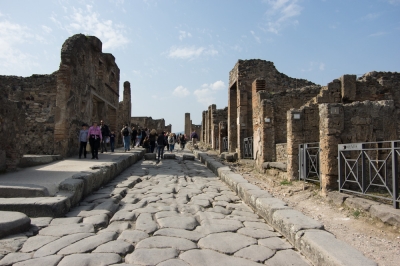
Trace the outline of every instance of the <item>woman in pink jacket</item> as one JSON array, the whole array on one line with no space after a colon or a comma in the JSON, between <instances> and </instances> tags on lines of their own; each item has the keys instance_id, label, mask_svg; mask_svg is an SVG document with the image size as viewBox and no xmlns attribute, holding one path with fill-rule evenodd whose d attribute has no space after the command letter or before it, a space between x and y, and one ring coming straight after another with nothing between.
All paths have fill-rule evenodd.
<instances>
[{"instance_id":1,"label":"woman in pink jacket","mask_svg":"<svg viewBox=\"0 0 400 266\"><path fill-rule=\"evenodd\" d=\"M100 143L102 139L102 136L100 127L97 126L97 122L93 122L93 125L89 128L88 133L88 140L90 144L92 153L92 159L98 159L98 150Z\"/></svg>"}]
</instances>

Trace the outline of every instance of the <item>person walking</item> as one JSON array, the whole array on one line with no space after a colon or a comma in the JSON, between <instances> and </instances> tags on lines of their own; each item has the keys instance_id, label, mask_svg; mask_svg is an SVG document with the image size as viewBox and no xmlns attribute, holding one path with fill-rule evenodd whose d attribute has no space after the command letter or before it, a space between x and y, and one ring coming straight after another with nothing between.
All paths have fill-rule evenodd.
<instances>
[{"instance_id":1,"label":"person walking","mask_svg":"<svg viewBox=\"0 0 400 266\"><path fill-rule=\"evenodd\" d=\"M183 134L180 136L180 140L181 150L183 151L185 147L186 143L186 136L187 135Z\"/></svg>"},{"instance_id":2,"label":"person walking","mask_svg":"<svg viewBox=\"0 0 400 266\"><path fill-rule=\"evenodd\" d=\"M110 146L111 152L114 152L115 146L115 132L113 131L111 131L110 138Z\"/></svg>"},{"instance_id":3,"label":"person walking","mask_svg":"<svg viewBox=\"0 0 400 266\"><path fill-rule=\"evenodd\" d=\"M87 154L86 148L88 137L88 131L87 126L86 124L82 124L82 129L80 130L79 139L80 143L79 154L79 159L81 159L82 153L82 151L85 159Z\"/></svg>"},{"instance_id":4,"label":"person walking","mask_svg":"<svg viewBox=\"0 0 400 266\"><path fill-rule=\"evenodd\" d=\"M123 139L124 149L125 153L127 151L130 151L130 144L131 134L131 130L128 126L128 124L125 124L125 125L121 131L121 135Z\"/></svg>"},{"instance_id":5,"label":"person walking","mask_svg":"<svg viewBox=\"0 0 400 266\"><path fill-rule=\"evenodd\" d=\"M131 144L133 149L135 147L135 143L137 135L137 131L135 127L132 127L131 140Z\"/></svg>"},{"instance_id":6,"label":"person walking","mask_svg":"<svg viewBox=\"0 0 400 266\"><path fill-rule=\"evenodd\" d=\"M109 127L105 124L104 123L102 119L100 122L100 127L102 136L101 143L101 153L103 153L103 151L107 152L107 142L109 142L109 138L110 132Z\"/></svg>"},{"instance_id":7,"label":"person walking","mask_svg":"<svg viewBox=\"0 0 400 266\"><path fill-rule=\"evenodd\" d=\"M164 130L158 137L157 140L158 156L158 160L159 162L160 158L163 158L163 154L166 143L164 134L165 134Z\"/></svg>"},{"instance_id":8,"label":"person walking","mask_svg":"<svg viewBox=\"0 0 400 266\"><path fill-rule=\"evenodd\" d=\"M147 135L144 139L143 143L143 147L146 151L146 153L149 153L150 147L149 135L148 137Z\"/></svg>"},{"instance_id":9,"label":"person walking","mask_svg":"<svg viewBox=\"0 0 400 266\"><path fill-rule=\"evenodd\" d=\"M149 135L150 152L151 153L153 153L155 148L157 136L157 131L154 129L152 129Z\"/></svg>"},{"instance_id":10,"label":"person walking","mask_svg":"<svg viewBox=\"0 0 400 266\"><path fill-rule=\"evenodd\" d=\"M170 153L172 153L174 149L175 143L175 135L174 133L170 133L168 137L168 141Z\"/></svg>"},{"instance_id":11,"label":"person walking","mask_svg":"<svg viewBox=\"0 0 400 266\"><path fill-rule=\"evenodd\" d=\"M166 131L165 138L166 143L167 151L169 151L169 142L168 141L169 133L167 132Z\"/></svg>"},{"instance_id":12,"label":"person walking","mask_svg":"<svg viewBox=\"0 0 400 266\"><path fill-rule=\"evenodd\" d=\"M91 127L89 128L88 133L88 139L91 147L92 155L92 159L98 159L98 151L100 143L102 139L102 136L100 127L97 126L97 122L93 122Z\"/></svg>"},{"instance_id":13,"label":"person walking","mask_svg":"<svg viewBox=\"0 0 400 266\"><path fill-rule=\"evenodd\" d=\"M137 131L136 143L136 147L139 147L140 144L142 139L142 131L139 127Z\"/></svg>"},{"instance_id":14,"label":"person walking","mask_svg":"<svg viewBox=\"0 0 400 266\"><path fill-rule=\"evenodd\" d=\"M195 146L198 139L198 136L195 130L192 131L194 132L192 132L190 137L192 141L192 145Z\"/></svg>"}]
</instances>

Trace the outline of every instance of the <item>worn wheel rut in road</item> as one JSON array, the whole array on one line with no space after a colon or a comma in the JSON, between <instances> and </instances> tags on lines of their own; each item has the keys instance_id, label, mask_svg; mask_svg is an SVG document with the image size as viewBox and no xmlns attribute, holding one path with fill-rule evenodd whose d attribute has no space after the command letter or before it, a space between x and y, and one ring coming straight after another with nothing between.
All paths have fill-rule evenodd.
<instances>
[{"instance_id":1,"label":"worn wheel rut in road","mask_svg":"<svg viewBox=\"0 0 400 266\"><path fill-rule=\"evenodd\" d=\"M130 167L105 187L92 194L69 212L66 218L36 218L31 220L39 233L35 235L35 227L31 229L32 237L21 236L6 248L6 240L1 240L3 258L0 265L95 265L101 262L110 265L120 263L143 265L259 265L260 263L270 265L311 265L302 255L293 249L292 245L247 206L241 202L240 198L199 161L182 161L178 155L176 160L163 160L158 164L154 161L143 161Z\"/></svg>"}]
</instances>

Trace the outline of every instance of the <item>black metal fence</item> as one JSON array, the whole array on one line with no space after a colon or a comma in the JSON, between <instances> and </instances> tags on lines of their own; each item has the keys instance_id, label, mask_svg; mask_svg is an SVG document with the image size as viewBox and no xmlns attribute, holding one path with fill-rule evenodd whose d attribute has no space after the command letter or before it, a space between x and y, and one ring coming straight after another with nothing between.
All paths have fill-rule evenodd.
<instances>
[{"instance_id":1,"label":"black metal fence","mask_svg":"<svg viewBox=\"0 0 400 266\"><path fill-rule=\"evenodd\" d=\"M243 138L243 156L242 154L243 159L253 159L253 137Z\"/></svg>"},{"instance_id":2,"label":"black metal fence","mask_svg":"<svg viewBox=\"0 0 400 266\"><path fill-rule=\"evenodd\" d=\"M320 149L318 141L317 143L305 143L299 145L299 178L300 180L316 182L320 182L320 176L321 178L320 169L320 159L319 157L320 153Z\"/></svg>"},{"instance_id":3,"label":"black metal fence","mask_svg":"<svg viewBox=\"0 0 400 266\"><path fill-rule=\"evenodd\" d=\"M223 152L228 152L228 137L223 137L222 141L223 143Z\"/></svg>"}]
</instances>

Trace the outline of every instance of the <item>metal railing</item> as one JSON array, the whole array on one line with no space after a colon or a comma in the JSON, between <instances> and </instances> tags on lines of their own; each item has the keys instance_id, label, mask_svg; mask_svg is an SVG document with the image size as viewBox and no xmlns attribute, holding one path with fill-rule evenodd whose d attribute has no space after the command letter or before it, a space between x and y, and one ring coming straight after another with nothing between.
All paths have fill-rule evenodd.
<instances>
[{"instance_id":1,"label":"metal railing","mask_svg":"<svg viewBox=\"0 0 400 266\"><path fill-rule=\"evenodd\" d=\"M317 143L305 143L299 145L299 178L300 180L316 182L320 182L320 176L321 178L320 169L320 159L319 157L320 153L320 149L318 141Z\"/></svg>"},{"instance_id":2,"label":"metal railing","mask_svg":"<svg viewBox=\"0 0 400 266\"><path fill-rule=\"evenodd\" d=\"M223 137L222 141L223 143L223 152L228 152L228 137Z\"/></svg>"},{"instance_id":3,"label":"metal railing","mask_svg":"<svg viewBox=\"0 0 400 266\"><path fill-rule=\"evenodd\" d=\"M400 140L394 141L386 141L378 142L358 143L342 144L338 145L339 192L349 192L388 200L392 201L394 208L398 209L400 201L399 190L399 175L398 170L400 150Z\"/></svg>"},{"instance_id":4,"label":"metal railing","mask_svg":"<svg viewBox=\"0 0 400 266\"><path fill-rule=\"evenodd\" d=\"M243 159L253 159L253 137L248 137L243 139Z\"/></svg>"}]
</instances>

